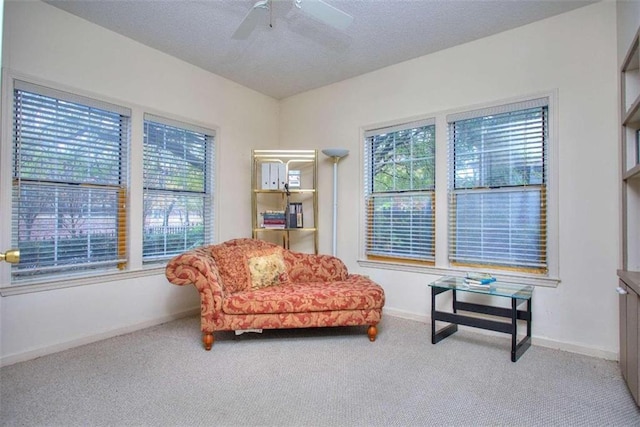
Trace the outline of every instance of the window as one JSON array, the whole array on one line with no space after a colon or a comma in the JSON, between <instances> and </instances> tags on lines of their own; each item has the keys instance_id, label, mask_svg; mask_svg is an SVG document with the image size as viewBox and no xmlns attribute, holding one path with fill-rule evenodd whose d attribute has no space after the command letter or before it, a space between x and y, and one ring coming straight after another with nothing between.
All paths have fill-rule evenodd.
<instances>
[{"instance_id":1,"label":"window","mask_svg":"<svg viewBox=\"0 0 640 427\"><path fill-rule=\"evenodd\" d=\"M449 189L449 261L454 265L503 268L536 273L547 273L547 184L548 98L543 98L520 103L506 105L490 109L467 112L448 116L449 128L449 166L450 170Z\"/></svg>"},{"instance_id":2,"label":"window","mask_svg":"<svg viewBox=\"0 0 640 427\"><path fill-rule=\"evenodd\" d=\"M213 219L213 178L214 132L189 125L150 115L145 115L144 126L144 209L143 262L147 263L162 260L191 248L203 245L211 241Z\"/></svg>"},{"instance_id":3,"label":"window","mask_svg":"<svg viewBox=\"0 0 640 427\"><path fill-rule=\"evenodd\" d=\"M12 282L77 271L124 268L127 257L125 238L127 231L125 206L128 174L127 163L129 143L129 110L117 106L16 80L13 93L12 243L21 250L21 263L11 266Z\"/></svg>"},{"instance_id":4,"label":"window","mask_svg":"<svg viewBox=\"0 0 640 427\"><path fill-rule=\"evenodd\" d=\"M408 123L398 126L372 130L365 132L365 166L366 240L366 253L369 258L387 258L433 262L435 254L434 241L435 207L435 120Z\"/></svg>"}]
</instances>

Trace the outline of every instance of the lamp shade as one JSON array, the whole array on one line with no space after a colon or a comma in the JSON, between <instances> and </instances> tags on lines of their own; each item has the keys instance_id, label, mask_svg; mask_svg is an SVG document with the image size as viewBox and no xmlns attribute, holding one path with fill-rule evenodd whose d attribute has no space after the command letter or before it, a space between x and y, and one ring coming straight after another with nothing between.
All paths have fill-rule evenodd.
<instances>
[{"instance_id":1,"label":"lamp shade","mask_svg":"<svg viewBox=\"0 0 640 427\"><path fill-rule=\"evenodd\" d=\"M335 148L328 148L322 150L322 153L330 157L336 157L341 158L345 156L349 153L349 149Z\"/></svg>"}]
</instances>

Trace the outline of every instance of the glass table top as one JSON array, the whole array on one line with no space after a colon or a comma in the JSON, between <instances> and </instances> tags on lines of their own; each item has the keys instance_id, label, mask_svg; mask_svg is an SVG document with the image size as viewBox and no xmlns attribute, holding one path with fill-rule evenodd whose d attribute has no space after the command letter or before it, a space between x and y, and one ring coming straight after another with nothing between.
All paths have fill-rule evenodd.
<instances>
[{"instance_id":1,"label":"glass table top","mask_svg":"<svg viewBox=\"0 0 640 427\"><path fill-rule=\"evenodd\" d=\"M464 278L460 277L446 276L431 283L427 286L444 289L457 290L482 294L507 297L521 299L531 299L534 288L529 285L521 285L513 283L509 283L498 280L489 284L489 288L479 288L473 287L464 282Z\"/></svg>"}]
</instances>

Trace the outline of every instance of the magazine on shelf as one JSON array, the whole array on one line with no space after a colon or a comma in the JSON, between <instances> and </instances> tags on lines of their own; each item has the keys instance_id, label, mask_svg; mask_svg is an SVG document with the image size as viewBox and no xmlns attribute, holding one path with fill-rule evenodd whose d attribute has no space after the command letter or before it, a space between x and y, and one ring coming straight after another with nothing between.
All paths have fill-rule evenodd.
<instances>
[{"instance_id":1,"label":"magazine on shelf","mask_svg":"<svg viewBox=\"0 0 640 427\"><path fill-rule=\"evenodd\" d=\"M301 181L300 170L289 170L288 173L288 184L289 188L300 188L301 186Z\"/></svg>"},{"instance_id":2,"label":"magazine on shelf","mask_svg":"<svg viewBox=\"0 0 640 427\"><path fill-rule=\"evenodd\" d=\"M468 280L474 283L486 284L491 283L496 281L496 278L491 275L492 274L486 273L472 272L468 272L465 277L465 280Z\"/></svg>"}]
</instances>

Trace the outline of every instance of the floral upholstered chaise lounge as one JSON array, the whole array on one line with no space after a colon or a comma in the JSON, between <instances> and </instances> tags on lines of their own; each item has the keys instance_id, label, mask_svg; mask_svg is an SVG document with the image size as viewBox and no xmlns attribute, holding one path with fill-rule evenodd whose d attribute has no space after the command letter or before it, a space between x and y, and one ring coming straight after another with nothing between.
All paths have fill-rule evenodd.
<instances>
[{"instance_id":1,"label":"floral upholstered chaise lounge","mask_svg":"<svg viewBox=\"0 0 640 427\"><path fill-rule=\"evenodd\" d=\"M218 331L261 329L294 328L367 325L369 341L375 341L385 299L384 290L364 275L349 274L343 262L336 257L295 252L265 241L243 238L191 250L173 258L166 267L166 276L171 283L178 285L194 284L200 294L201 308L201 327L205 349L210 350L214 341L213 332Z\"/></svg>"}]
</instances>

